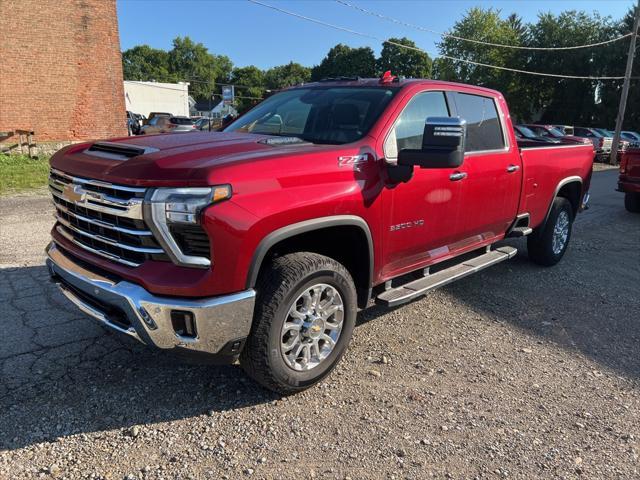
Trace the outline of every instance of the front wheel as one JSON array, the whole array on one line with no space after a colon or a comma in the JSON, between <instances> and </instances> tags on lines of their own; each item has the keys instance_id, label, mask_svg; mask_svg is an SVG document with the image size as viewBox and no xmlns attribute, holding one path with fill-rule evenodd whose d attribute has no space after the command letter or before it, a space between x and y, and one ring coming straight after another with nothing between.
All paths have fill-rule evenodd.
<instances>
[{"instance_id":1,"label":"front wheel","mask_svg":"<svg viewBox=\"0 0 640 480\"><path fill-rule=\"evenodd\" d=\"M529 258L536 263L545 266L552 266L558 263L562 258L566 251L570 240L573 220L573 210L569 201L565 198L561 197L557 197L554 201L548 218L543 228L536 229L533 234L528 237L527 244Z\"/></svg>"},{"instance_id":2,"label":"front wheel","mask_svg":"<svg viewBox=\"0 0 640 480\"><path fill-rule=\"evenodd\" d=\"M634 213L640 213L640 193L630 192L625 192L625 207L627 211Z\"/></svg>"},{"instance_id":3,"label":"front wheel","mask_svg":"<svg viewBox=\"0 0 640 480\"><path fill-rule=\"evenodd\" d=\"M343 265L328 257L308 252L299 252L275 258L258 279L256 306L251 332L240 358L241 364L247 373L259 383L269 389L282 394L291 394L308 388L326 377L338 363L349 343L356 320L357 308L357 299L355 286L350 274Z\"/></svg>"}]
</instances>

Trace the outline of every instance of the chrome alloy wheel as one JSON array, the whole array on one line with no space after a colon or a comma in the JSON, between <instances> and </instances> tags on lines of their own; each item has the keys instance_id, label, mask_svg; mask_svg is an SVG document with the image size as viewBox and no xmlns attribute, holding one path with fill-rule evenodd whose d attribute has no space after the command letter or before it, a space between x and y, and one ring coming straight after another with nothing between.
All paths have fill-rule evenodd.
<instances>
[{"instance_id":1,"label":"chrome alloy wheel","mask_svg":"<svg viewBox=\"0 0 640 480\"><path fill-rule=\"evenodd\" d=\"M569 214L564 210L559 213L556 221L553 232L552 241L552 250L555 255L560 254L566 245L569 234L569 229L570 225Z\"/></svg>"},{"instance_id":2,"label":"chrome alloy wheel","mask_svg":"<svg viewBox=\"0 0 640 480\"><path fill-rule=\"evenodd\" d=\"M317 284L309 287L294 301L289 310L281 332L281 353L287 365L297 371L308 371L320 365L333 351L340 336L343 327L344 305L341 295L333 286L326 284Z\"/></svg>"}]
</instances>

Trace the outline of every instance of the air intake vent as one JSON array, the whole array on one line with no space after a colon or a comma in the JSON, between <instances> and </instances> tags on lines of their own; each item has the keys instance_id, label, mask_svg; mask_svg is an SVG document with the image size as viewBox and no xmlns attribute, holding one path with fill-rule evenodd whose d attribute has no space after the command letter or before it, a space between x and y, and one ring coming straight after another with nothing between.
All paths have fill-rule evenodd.
<instances>
[{"instance_id":1,"label":"air intake vent","mask_svg":"<svg viewBox=\"0 0 640 480\"><path fill-rule=\"evenodd\" d=\"M175 239L181 250L185 255L204 257L210 259L211 259L209 238L200 225L172 224L170 228L171 234Z\"/></svg>"},{"instance_id":2,"label":"air intake vent","mask_svg":"<svg viewBox=\"0 0 640 480\"><path fill-rule=\"evenodd\" d=\"M157 151L157 149L133 145L105 142L97 142L87 149L87 151L94 155L109 158L122 159L126 159L152 152Z\"/></svg>"}]
</instances>

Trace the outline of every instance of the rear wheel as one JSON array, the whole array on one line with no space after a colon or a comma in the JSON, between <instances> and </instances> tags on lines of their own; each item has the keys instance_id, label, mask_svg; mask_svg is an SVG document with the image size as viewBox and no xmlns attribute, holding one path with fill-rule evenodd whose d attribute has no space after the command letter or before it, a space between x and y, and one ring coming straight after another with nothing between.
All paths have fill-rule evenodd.
<instances>
[{"instance_id":1,"label":"rear wheel","mask_svg":"<svg viewBox=\"0 0 640 480\"><path fill-rule=\"evenodd\" d=\"M634 213L640 213L640 193L631 192L627 192L625 195L625 207L627 211Z\"/></svg>"},{"instance_id":2,"label":"rear wheel","mask_svg":"<svg viewBox=\"0 0 640 480\"><path fill-rule=\"evenodd\" d=\"M528 236L527 245L529 258L536 263L546 266L552 266L558 263L564 255L568 246L570 240L573 220L573 211L570 203L566 198L558 197L554 201L548 218L543 228L536 229L532 235Z\"/></svg>"},{"instance_id":3,"label":"rear wheel","mask_svg":"<svg viewBox=\"0 0 640 480\"><path fill-rule=\"evenodd\" d=\"M350 340L355 323L357 310L356 290L351 276L344 266L329 257L307 252L300 252L276 258L259 277L257 288L258 294L252 329L240 359L242 366L251 377L267 388L282 394L291 394L308 388L326 377L338 363Z\"/></svg>"}]
</instances>

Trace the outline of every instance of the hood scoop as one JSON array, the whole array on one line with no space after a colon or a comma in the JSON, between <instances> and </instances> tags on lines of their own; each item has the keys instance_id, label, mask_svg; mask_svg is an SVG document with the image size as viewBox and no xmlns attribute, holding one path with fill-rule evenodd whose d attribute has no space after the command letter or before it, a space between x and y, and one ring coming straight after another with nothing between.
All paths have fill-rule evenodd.
<instances>
[{"instance_id":1,"label":"hood scoop","mask_svg":"<svg viewBox=\"0 0 640 480\"><path fill-rule=\"evenodd\" d=\"M279 146L295 144L296 145L310 143L298 137L292 136L283 136L281 137L271 137L258 141L258 143L273 146Z\"/></svg>"},{"instance_id":2,"label":"hood scoop","mask_svg":"<svg viewBox=\"0 0 640 480\"><path fill-rule=\"evenodd\" d=\"M133 145L129 144L110 142L96 142L83 152L88 155L98 156L99 157L118 160L124 160L141 155L158 151L158 149L151 147Z\"/></svg>"}]
</instances>

